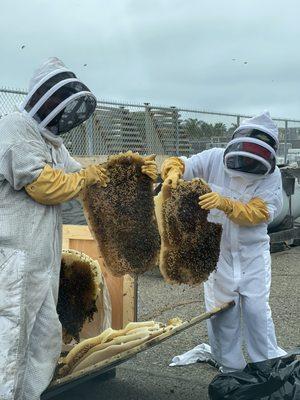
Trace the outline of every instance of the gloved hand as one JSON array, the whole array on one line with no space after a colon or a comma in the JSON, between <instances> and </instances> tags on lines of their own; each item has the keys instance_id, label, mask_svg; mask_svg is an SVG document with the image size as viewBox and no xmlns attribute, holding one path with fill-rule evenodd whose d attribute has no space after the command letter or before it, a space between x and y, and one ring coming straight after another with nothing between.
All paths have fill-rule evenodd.
<instances>
[{"instance_id":1,"label":"gloved hand","mask_svg":"<svg viewBox=\"0 0 300 400\"><path fill-rule=\"evenodd\" d=\"M86 187L98 182L99 182L102 187L107 187L107 183L109 183L108 173L106 169L103 166L99 165L92 164L87 167L87 168L80 171L76 174L81 174L86 177L85 178L85 183L84 187Z\"/></svg>"},{"instance_id":2,"label":"gloved hand","mask_svg":"<svg viewBox=\"0 0 300 400\"><path fill-rule=\"evenodd\" d=\"M66 173L62 170L54 169L48 165L46 165L37 179L33 182L25 187L25 189L29 196L39 203L46 205L56 205L72 199L78 195L82 189L98 182L104 187L106 187L109 180L106 169L99 165L89 165L87 168L75 173Z\"/></svg>"},{"instance_id":3,"label":"gloved hand","mask_svg":"<svg viewBox=\"0 0 300 400\"><path fill-rule=\"evenodd\" d=\"M158 172L157 165L155 159L156 155L151 155L144 158L145 162L141 169L143 174L147 175L150 179L151 178L153 182L157 182L156 181L158 177Z\"/></svg>"},{"instance_id":4,"label":"gloved hand","mask_svg":"<svg viewBox=\"0 0 300 400\"><path fill-rule=\"evenodd\" d=\"M161 174L162 178L164 181L163 185L168 186L174 189L176 189L178 184L179 179L181 179L183 175L185 168L185 166L184 161L177 157L171 157L167 159L166 159L163 164L161 170Z\"/></svg>"},{"instance_id":5,"label":"gloved hand","mask_svg":"<svg viewBox=\"0 0 300 400\"><path fill-rule=\"evenodd\" d=\"M242 226L249 226L256 225L263 222L267 222L269 218L269 213L267 207L265 203L262 199L258 198L254 198L250 200L247 204L242 203L239 201L224 197L217 193L211 192L199 197L199 204L202 209L209 210L216 208L222 211L234 222Z\"/></svg>"},{"instance_id":6,"label":"gloved hand","mask_svg":"<svg viewBox=\"0 0 300 400\"><path fill-rule=\"evenodd\" d=\"M211 192L206 194L199 197L199 204L202 209L209 210L214 209L216 208L225 212L225 211L230 211L230 208L227 210L228 207L230 207L230 204L227 204L227 198L223 197L218 193L214 192Z\"/></svg>"}]
</instances>

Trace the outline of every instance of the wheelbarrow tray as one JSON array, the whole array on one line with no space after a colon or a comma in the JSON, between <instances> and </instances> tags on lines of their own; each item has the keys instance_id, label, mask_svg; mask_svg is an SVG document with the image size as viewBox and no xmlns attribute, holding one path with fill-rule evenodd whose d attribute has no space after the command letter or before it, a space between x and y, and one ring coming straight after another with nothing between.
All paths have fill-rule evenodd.
<instances>
[{"instance_id":1,"label":"wheelbarrow tray","mask_svg":"<svg viewBox=\"0 0 300 400\"><path fill-rule=\"evenodd\" d=\"M72 373L62 378L54 380L42 396L42 400L47 400L76 386L96 377L101 377L101 375L106 374L131 358L140 353L156 346L201 322L234 306L234 301L232 301L215 308L209 312L207 312L193 318L189 321L184 322L183 324L148 341L140 345L102 361L83 370Z\"/></svg>"}]
</instances>

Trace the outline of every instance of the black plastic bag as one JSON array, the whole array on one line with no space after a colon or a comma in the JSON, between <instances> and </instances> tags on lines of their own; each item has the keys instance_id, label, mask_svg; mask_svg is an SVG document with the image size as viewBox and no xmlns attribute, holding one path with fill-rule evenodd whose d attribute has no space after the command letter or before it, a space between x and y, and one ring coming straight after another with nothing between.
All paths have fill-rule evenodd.
<instances>
[{"instance_id":1,"label":"black plastic bag","mask_svg":"<svg viewBox=\"0 0 300 400\"><path fill-rule=\"evenodd\" d=\"M283 358L277 358L255 363L248 364L243 371L239 371L230 373L225 373L217 375L210 384L208 389L210 400L300 400L300 361L296 360L295 355L299 352L297 351Z\"/></svg>"}]
</instances>

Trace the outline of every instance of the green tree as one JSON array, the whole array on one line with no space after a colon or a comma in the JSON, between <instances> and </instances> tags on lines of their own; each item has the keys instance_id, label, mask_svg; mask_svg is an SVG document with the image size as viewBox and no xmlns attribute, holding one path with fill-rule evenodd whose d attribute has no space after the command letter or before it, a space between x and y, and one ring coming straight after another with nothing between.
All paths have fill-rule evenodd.
<instances>
[{"instance_id":1,"label":"green tree","mask_svg":"<svg viewBox=\"0 0 300 400\"><path fill-rule=\"evenodd\" d=\"M210 138L219 137L225 137L236 129L235 123L227 130L226 125L222 122L218 122L214 124L205 122L206 121L199 120L195 118L190 118L182 122L186 133L190 139Z\"/></svg>"},{"instance_id":2,"label":"green tree","mask_svg":"<svg viewBox=\"0 0 300 400\"><path fill-rule=\"evenodd\" d=\"M228 133L229 137L231 137L236 129L237 129L238 125L237 123L232 123L229 129L228 128Z\"/></svg>"},{"instance_id":3,"label":"green tree","mask_svg":"<svg viewBox=\"0 0 300 400\"><path fill-rule=\"evenodd\" d=\"M214 126L213 127L213 132L214 136L218 136L218 137L222 136L226 136L227 132L227 129L225 124L221 122L217 123L216 122Z\"/></svg>"},{"instance_id":4,"label":"green tree","mask_svg":"<svg viewBox=\"0 0 300 400\"><path fill-rule=\"evenodd\" d=\"M202 137L206 138L214 136L213 135L214 129L212 124L208 123L202 121L201 125Z\"/></svg>"},{"instance_id":5,"label":"green tree","mask_svg":"<svg viewBox=\"0 0 300 400\"><path fill-rule=\"evenodd\" d=\"M199 120L195 118L190 118L186 120L185 120L183 125L186 133L190 139L196 139L201 137L202 136L201 127L202 121Z\"/></svg>"}]
</instances>

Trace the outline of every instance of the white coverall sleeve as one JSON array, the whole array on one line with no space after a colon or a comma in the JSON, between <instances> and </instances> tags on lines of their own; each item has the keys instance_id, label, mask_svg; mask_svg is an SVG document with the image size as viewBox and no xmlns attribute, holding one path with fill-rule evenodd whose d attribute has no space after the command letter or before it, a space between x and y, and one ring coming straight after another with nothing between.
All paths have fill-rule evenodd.
<instances>
[{"instance_id":1,"label":"white coverall sleeve","mask_svg":"<svg viewBox=\"0 0 300 400\"><path fill-rule=\"evenodd\" d=\"M263 200L266 204L268 209L269 215L269 222L273 221L281 211L283 205L282 182L280 170L277 167L274 172L270 177L270 179L266 180L262 186L258 188L256 192L254 197L257 197Z\"/></svg>"},{"instance_id":2,"label":"white coverall sleeve","mask_svg":"<svg viewBox=\"0 0 300 400\"><path fill-rule=\"evenodd\" d=\"M2 177L9 182L12 187L16 190L20 190L27 185L37 179L46 164L46 160L44 154L44 152L39 143L35 141L27 141L10 146L0 157L0 177Z\"/></svg>"},{"instance_id":3,"label":"white coverall sleeve","mask_svg":"<svg viewBox=\"0 0 300 400\"><path fill-rule=\"evenodd\" d=\"M202 178L206 181L208 181L208 177L210 169L211 159L214 150L218 149L209 149L211 150L206 150L202 152L192 156L190 158L184 157L179 157L184 161L185 165L185 169L183 179L187 180L191 180L194 178Z\"/></svg>"},{"instance_id":4,"label":"white coverall sleeve","mask_svg":"<svg viewBox=\"0 0 300 400\"><path fill-rule=\"evenodd\" d=\"M67 173L72 173L80 171L82 169L82 165L78 162L71 156L69 152L63 144L61 147L61 149L64 165L64 171Z\"/></svg>"}]
</instances>

